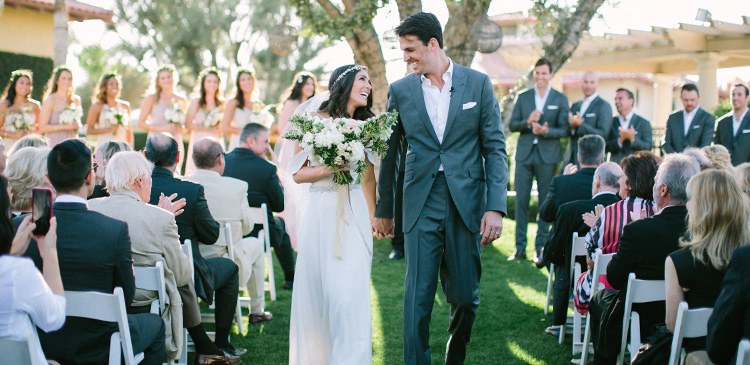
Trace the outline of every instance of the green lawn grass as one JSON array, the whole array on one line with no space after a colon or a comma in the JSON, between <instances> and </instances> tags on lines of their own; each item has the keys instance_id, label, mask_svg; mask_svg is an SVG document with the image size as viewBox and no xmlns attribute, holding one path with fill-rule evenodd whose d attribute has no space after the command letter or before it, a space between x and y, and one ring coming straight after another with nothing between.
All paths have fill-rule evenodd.
<instances>
[{"instance_id":1,"label":"green lawn grass","mask_svg":"<svg viewBox=\"0 0 750 365\"><path fill-rule=\"evenodd\" d=\"M505 219L503 236L492 245L483 248L482 255L483 270L480 288L480 304L467 353L466 364L570 364L571 350L569 339L565 345L558 345L556 339L542 333L551 321L551 313L545 317L543 310L545 298L547 271L535 269L531 261L505 261L514 250L515 221ZM391 248L389 240L375 240L371 287L373 330L373 363L386 365L403 363L402 327L403 321L403 295L405 264L403 260L392 261L387 258ZM260 325L252 325L245 336L232 333L233 346L247 348L248 352L243 358L245 364L288 364L288 339L291 301L291 291L282 290L280 283L276 302L267 298L266 309L274 314L274 320ZM449 335L447 331L449 306L438 288L431 324L431 343L433 364L443 363L445 348ZM276 282L283 283L283 273L274 258ZM529 236L533 237L537 225L529 224ZM527 255L533 257L533 243Z\"/></svg>"}]
</instances>

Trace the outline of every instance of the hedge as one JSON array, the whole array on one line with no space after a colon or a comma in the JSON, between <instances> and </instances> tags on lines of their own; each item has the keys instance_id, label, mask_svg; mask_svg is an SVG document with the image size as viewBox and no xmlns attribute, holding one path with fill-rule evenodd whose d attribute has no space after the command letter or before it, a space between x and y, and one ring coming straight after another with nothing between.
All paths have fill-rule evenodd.
<instances>
[{"instance_id":1,"label":"hedge","mask_svg":"<svg viewBox=\"0 0 750 365\"><path fill-rule=\"evenodd\" d=\"M53 61L51 58L31 56L22 54L4 52L0 51L0 92L4 90L10 80L12 72L19 69L30 69L33 73L33 85L32 98L41 101L43 96L45 87L52 74L53 68Z\"/></svg>"}]
</instances>

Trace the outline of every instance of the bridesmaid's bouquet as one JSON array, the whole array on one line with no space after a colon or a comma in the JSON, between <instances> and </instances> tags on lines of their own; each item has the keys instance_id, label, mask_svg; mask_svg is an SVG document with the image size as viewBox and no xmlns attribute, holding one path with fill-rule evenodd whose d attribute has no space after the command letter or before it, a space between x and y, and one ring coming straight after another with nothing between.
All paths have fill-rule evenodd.
<instances>
[{"instance_id":1,"label":"bridesmaid's bouquet","mask_svg":"<svg viewBox=\"0 0 750 365\"><path fill-rule=\"evenodd\" d=\"M6 118L6 129L8 132L27 131L32 129L36 119L31 106L20 108L20 111L9 114Z\"/></svg>"},{"instance_id":2,"label":"bridesmaid's bouquet","mask_svg":"<svg viewBox=\"0 0 750 365\"><path fill-rule=\"evenodd\" d=\"M257 123L269 128L275 122L273 115L269 111L270 107L264 106L262 102L258 101L254 101L253 104L248 122L249 123Z\"/></svg>"},{"instance_id":3,"label":"bridesmaid's bouquet","mask_svg":"<svg viewBox=\"0 0 750 365\"><path fill-rule=\"evenodd\" d=\"M397 112L380 114L364 121L347 118L327 118L319 116L313 116L308 113L296 114L289 119L292 129L283 136L288 139L298 141L303 150L322 165L331 167L338 172L334 173L334 183L345 185L353 183L362 184L361 174L367 169L366 151L371 151L380 155L384 156L388 148L387 142L392 132L392 126L397 122ZM338 171L339 167L348 163L358 174L356 182L349 171Z\"/></svg>"},{"instance_id":4,"label":"bridesmaid's bouquet","mask_svg":"<svg viewBox=\"0 0 750 365\"><path fill-rule=\"evenodd\" d=\"M119 105L113 109L101 111L103 115L102 119L106 122L108 126L116 125L124 127L128 127L129 123L129 115L126 109L119 106ZM113 134L117 134L116 130Z\"/></svg>"},{"instance_id":5,"label":"bridesmaid's bouquet","mask_svg":"<svg viewBox=\"0 0 750 365\"><path fill-rule=\"evenodd\" d=\"M83 109L79 106L72 107L66 108L60 113L58 121L62 125L70 125L77 124L78 128L82 127L81 123L81 119L83 115Z\"/></svg>"},{"instance_id":6,"label":"bridesmaid's bouquet","mask_svg":"<svg viewBox=\"0 0 750 365\"><path fill-rule=\"evenodd\" d=\"M206 113L201 126L204 128L212 128L218 126L222 120L223 114L218 106L210 111Z\"/></svg>"},{"instance_id":7,"label":"bridesmaid's bouquet","mask_svg":"<svg viewBox=\"0 0 750 365\"><path fill-rule=\"evenodd\" d=\"M165 118L168 122L173 124L177 124L181 126L185 123L186 117L185 113L183 112L179 103L175 103L172 107L166 109L164 114Z\"/></svg>"}]
</instances>

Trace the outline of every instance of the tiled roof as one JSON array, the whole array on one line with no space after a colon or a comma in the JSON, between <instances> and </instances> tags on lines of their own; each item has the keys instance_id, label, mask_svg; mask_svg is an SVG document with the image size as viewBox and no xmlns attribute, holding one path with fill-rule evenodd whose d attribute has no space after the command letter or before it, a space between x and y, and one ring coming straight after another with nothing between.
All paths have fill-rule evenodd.
<instances>
[{"instance_id":1,"label":"tiled roof","mask_svg":"<svg viewBox=\"0 0 750 365\"><path fill-rule=\"evenodd\" d=\"M66 4L70 20L81 21L91 19L99 19L111 24L112 24L113 11L102 8L74 0L66 0ZM5 0L5 5L9 7L24 7L34 9L41 11L54 11L55 0Z\"/></svg>"}]
</instances>

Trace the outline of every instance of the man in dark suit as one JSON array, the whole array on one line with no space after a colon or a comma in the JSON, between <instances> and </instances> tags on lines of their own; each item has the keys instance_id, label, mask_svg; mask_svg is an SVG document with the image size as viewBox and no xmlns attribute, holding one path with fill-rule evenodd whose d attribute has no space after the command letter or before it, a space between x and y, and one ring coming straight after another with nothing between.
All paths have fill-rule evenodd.
<instances>
[{"instance_id":1,"label":"man in dark suit","mask_svg":"<svg viewBox=\"0 0 750 365\"><path fill-rule=\"evenodd\" d=\"M580 238L586 235L591 228L583 222L582 215L593 210L599 204L606 207L618 201L617 193L619 189L618 179L623 175L620 166L612 162L607 162L596 168L593 180L592 198L588 199L572 201L561 205L556 216L551 233L551 237L544 249L544 262L555 263L554 301L553 306L553 324L544 331L553 336L559 336L560 327L565 324L566 320L571 285L570 278L570 257L573 233L577 232Z\"/></svg>"},{"instance_id":2,"label":"man in dark suit","mask_svg":"<svg viewBox=\"0 0 750 365\"><path fill-rule=\"evenodd\" d=\"M551 87L550 82L553 76L552 66L548 60L541 58L535 65L533 73L535 86L519 94L515 102L510 122L510 131L520 133L516 153L515 179L514 184L516 192L515 206L516 218L516 252L508 260L526 258L528 210L533 179L536 176L539 202L544 202L558 163L562 158L560 139L568 135L569 102L566 96ZM549 228L549 224L539 218L535 246L537 257L546 241Z\"/></svg>"},{"instance_id":3,"label":"man in dark suit","mask_svg":"<svg viewBox=\"0 0 750 365\"><path fill-rule=\"evenodd\" d=\"M731 157L731 161L734 166L750 161L750 113L748 113L748 101L750 101L750 94L747 86L740 84L733 85L731 96L732 112L725 115L719 120L714 137L714 143L722 145L729 150Z\"/></svg>"},{"instance_id":4,"label":"man in dark suit","mask_svg":"<svg viewBox=\"0 0 750 365\"><path fill-rule=\"evenodd\" d=\"M178 145L174 138L167 134L154 134L146 143L145 155L154 165L150 200L149 204L158 205L160 196L176 194L178 198L185 198L186 204L181 214L175 216L181 243L191 239L195 277L195 291L198 296L209 304L216 300L216 332L215 345L229 355L240 356L247 350L233 347L229 342L229 336L237 303L239 282L237 265L228 258L214 258L206 259L201 255L198 243L213 245L218 238L220 227L211 215L202 185L173 177L179 157Z\"/></svg>"},{"instance_id":5,"label":"man in dark suit","mask_svg":"<svg viewBox=\"0 0 750 365\"><path fill-rule=\"evenodd\" d=\"M624 227L617 252L607 267L607 281L616 290L606 289L598 291L591 300L589 310L595 355L594 364L611 364L615 362L620 350L627 280L630 273L635 273L638 279L649 280L664 280L664 263L668 255L679 248L679 241L684 235L687 229L686 217L687 211L685 205L687 201L686 187L689 179L701 170L696 160L684 154L670 154L665 157L654 179L654 207L657 215L632 222ZM633 310L640 314L641 338L649 337L653 324L664 322L665 316L665 303L661 301L633 305Z\"/></svg>"},{"instance_id":6,"label":"man in dark suit","mask_svg":"<svg viewBox=\"0 0 750 365\"><path fill-rule=\"evenodd\" d=\"M715 127L715 117L711 114L698 106L700 99L699 90L695 84L688 83L683 86L681 90L681 100L685 109L672 113L668 118L665 136L665 141L662 147L665 153L669 153L682 152L685 148L692 147L700 148L711 145L713 138L713 134Z\"/></svg>"},{"instance_id":7,"label":"man in dark suit","mask_svg":"<svg viewBox=\"0 0 750 365\"><path fill-rule=\"evenodd\" d=\"M634 100L634 96L632 92L623 88L617 90L615 101L615 105L619 115L613 118L613 124L607 142L607 151L611 154L609 160L613 162L618 163L626 156L641 150L651 150L652 146L652 128L649 121L634 113L633 108Z\"/></svg>"},{"instance_id":8,"label":"man in dark suit","mask_svg":"<svg viewBox=\"0 0 750 365\"><path fill-rule=\"evenodd\" d=\"M80 140L68 139L55 146L50 152L47 162L48 178L58 195L53 206L53 215L57 217L57 237L58 257L63 285L66 291L93 291L112 293L115 287L122 287L125 298L125 305L129 307L134 297L135 289L131 253L131 245L127 224L87 209L86 199L94 189L94 176L90 149ZM69 316L61 330L48 333L38 330L40 342L47 357L62 363L107 363L111 333L118 331L117 324ZM165 354L165 328L163 320L157 315L147 313L128 315L131 339L135 353L144 352L143 364L162 364ZM25 254L34 260L41 271L41 258L36 244L31 243Z\"/></svg>"},{"instance_id":9,"label":"man in dark suit","mask_svg":"<svg viewBox=\"0 0 750 365\"><path fill-rule=\"evenodd\" d=\"M566 149L563 161L563 166L571 163L578 166L578 139L583 136L593 134L598 135L605 139L608 137L613 122L611 105L599 96L597 91L598 81L598 77L595 72L587 71L582 78L582 90L584 94L584 99L573 104L568 117L570 139Z\"/></svg>"},{"instance_id":10,"label":"man in dark suit","mask_svg":"<svg viewBox=\"0 0 750 365\"><path fill-rule=\"evenodd\" d=\"M707 347L708 355L714 364L733 364L740 340L744 338L750 338L750 297L746 294L750 292L750 247L746 246L735 249L722 284L721 292L715 304L713 312L708 322Z\"/></svg>"},{"instance_id":11,"label":"man in dark suit","mask_svg":"<svg viewBox=\"0 0 750 365\"><path fill-rule=\"evenodd\" d=\"M271 150L268 138L268 128L256 123L250 123L244 126L240 134L239 146L225 156L226 166L223 176L239 179L248 183L248 202L251 207L260 207L263 203L267 204L269 227L270 243L284 272L285 280L284 289L292 289L294 278L294 258L289 236L286 231L286 226L283 219L272 214L274 212L282 212L284 208L284 192L277 174L277 167L265 158L266 154ZM262 226L256 224L255 228L247 237L252 236L256 237Z\"/></svg>"}]
</instances>

